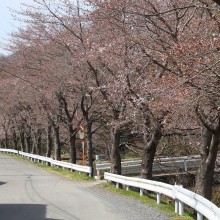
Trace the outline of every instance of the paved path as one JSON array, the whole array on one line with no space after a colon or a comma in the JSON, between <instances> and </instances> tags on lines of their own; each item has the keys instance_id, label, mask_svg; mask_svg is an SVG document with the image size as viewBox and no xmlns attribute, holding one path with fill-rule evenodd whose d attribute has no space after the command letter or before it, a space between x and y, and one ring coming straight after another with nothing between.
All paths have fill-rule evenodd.
<instances>
[{"instance_id":1,"label":"paved path","mask_svg":"<svg viewBox=\"0 0 220 220\"><path fill-rule=\"evenodd\" d=\"M169 216L160 212L152 207L149 207L131 198L124 197L119 195L102 190L95 186L95 183L80 182L72 181L60 176L50 173L27 162L16 159L0 154L0 220L130 220L139 220L143 219L156 220L162 220L169 219Z\"/></svg>"}]
</instances>

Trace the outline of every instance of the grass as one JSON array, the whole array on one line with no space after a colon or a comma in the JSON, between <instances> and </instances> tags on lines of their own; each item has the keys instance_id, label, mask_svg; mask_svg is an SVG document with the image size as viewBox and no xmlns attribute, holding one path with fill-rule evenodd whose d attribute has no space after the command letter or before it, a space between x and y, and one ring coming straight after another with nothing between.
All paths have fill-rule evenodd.
<instances>
[{"instance_id":1,"label":"grass","mask_svg":"<svg viewBox=\"0 0 220 220\"><path fill-rule=\"evenodd\" d=\"M36 162L33 162L24 157L23 157L19 155L12 154L8 154L6 155L10 155L10 156L21 160L26 161L39 167L43 169L56 174L61 175L69 179L80 181L94 181L94 178L89 177L87 174L78 172L78 171L71 172L70 170L57 167L53 166L48 166L48 165ZM3 154L5 153L0 153Z\"/></svg>"},{"instance_id":2,"label":"grass","mask_svg":"<svg viewBox=\"0 0 220 220\"><path fill-rule=\"evenodd\" d=\"M38 163L33 163L35 164L39 167L40 167L48 171L61 175L73 180L86 181L94 181L94 178L92 178L88 176L84 173L80 173L77 171L72 172L67 169L60 168L52 166L48 166L44 164Z\"/></svg>"},{"instance_id":3,"label":"grass","mask_svg":"<svg viewBox=\"0 0 220 220\"><path fill-rule=\"evenodd\" d=\"M140 201L149 206L152 206L157 208L162 211L170 214L171 216L170 220L192 220L197 219L188 211L184 210L184 216L179 216L174 213L174 211L175 209L173 204L168 201L165 197L161 197L161 204L157 205L156 202L156 195L154 194L149 194L142 196L140 196L139 192L133 191L131 190L127 191L124 189L117 189L114 184L105 183L104 186L107 189L111 191L121 195L126 196L132 197Z\"/></svg>"}]
</instances>

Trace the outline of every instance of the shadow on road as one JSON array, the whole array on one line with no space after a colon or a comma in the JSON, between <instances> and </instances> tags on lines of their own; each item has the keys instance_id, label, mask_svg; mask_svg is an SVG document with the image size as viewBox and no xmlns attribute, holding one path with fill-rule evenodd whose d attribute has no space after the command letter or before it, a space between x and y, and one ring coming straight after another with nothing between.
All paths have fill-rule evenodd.
<instances>
[{"instance_id":1,"label":"shadow on road","mask_svg":"<svg viewBox=\"0 0 220 220\"><path fill-rule=\"evenodd\" d=\"M0 219L3 220L59 220L57 219L46 218L46 205L36 204L0 204Z\"/></svg>"},{"instance_id":2,"label":"shadow on road","mask_svg":"<svg viewBox=\"0 0 220 220\"><path fill-rule=\"evenodd\" d=\"M1 182L0 180L0 185L3 185L7 183L5 182Z\"/></svg>"}]
</instances>

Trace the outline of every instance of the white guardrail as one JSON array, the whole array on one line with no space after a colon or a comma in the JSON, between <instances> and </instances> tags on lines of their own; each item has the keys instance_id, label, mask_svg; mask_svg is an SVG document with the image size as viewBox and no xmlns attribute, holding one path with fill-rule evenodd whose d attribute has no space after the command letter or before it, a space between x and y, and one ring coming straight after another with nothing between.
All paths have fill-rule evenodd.
<instances>
[{"instance_id":1,"label":"white guardrail","mask_svg":"<svg viewBox=\"0 0 220 220\"><path fill-rule=\"evenodd\" d=\"M31 160L37 162L35 161L50 164L52 166L58 166L64 168L68 168L68 169L77 171L87 173L91 176L92 170L92 168L88 166L83 166L75 164L65 162L54 160L51 158L46 157L32 154L23 152L21 151L9 149L0 149L0 152L4 152L9 153L18 154L24 157L26 157Z\"/></svg>"},{"instance_id":2,"label":"white guardrail","mask_svg":"<svg viewBox=\"0 0 220 220\"><path fill-rule=\"evenodd\" d=\"M197 211L197 220L203 220L203 215L210 220L220 220L220 209L214 204L208 200L201 196L178 185L172 185L160 182L155 181L123 176L109 173L105 172L104 177L105 180L115 182L116 184L116 188L119 188L119 183L125 186L128 191L130 186L135 187L140 189L140 196L144 196L143 195L144 190L148 190L157 193L157 204L160 204L160 200L161 194L165 195L175 200L175 213L182 215L184 214L184 203Z\"/></svg>"},{"instance_id":3,"label":"white guardrail","mask_svg":"<svg viewBox=\"0 0 220 220\"><path fill-rule=\"evenodd\" d=\"M201 158L200 155L193 155L195 156L190 156L178 157L160 158L155 160L153 166L153 171L154 173L158 173L179 170L186 171L199 167L200 162ZM126 161L121 163L122 167L122 175L131 174L140 174L141 168L141 160L135 160L133 161ZM103 175L104 171L109 171L110 169L110 163L96 163L95 167L97 172L97 176L99 176Z\"/></svg>"}]
</instances>

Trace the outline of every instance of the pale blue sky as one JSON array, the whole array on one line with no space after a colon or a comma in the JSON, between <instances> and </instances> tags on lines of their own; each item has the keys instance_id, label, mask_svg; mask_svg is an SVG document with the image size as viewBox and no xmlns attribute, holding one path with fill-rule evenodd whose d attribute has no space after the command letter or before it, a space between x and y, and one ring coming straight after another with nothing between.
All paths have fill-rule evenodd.
<instances>
[{"instance_id":1,"label":"pale blue sky","mask_svg":"<svg viewBox=\"0 0 220 220\"><path fill-rule=\"evenodd\" d=\"M13 20L13 18L9 9L10 8L19 10L21 6L20 3L30 3L33 1L31 0L0 0L0 53L8 54L7 53L7 52L2 49L3 43L9 39L9 34L7 33L13 32L11 31L15 30L15 26L17 26L22 25L17 21Z\"/></svg>"}]
</instances>

